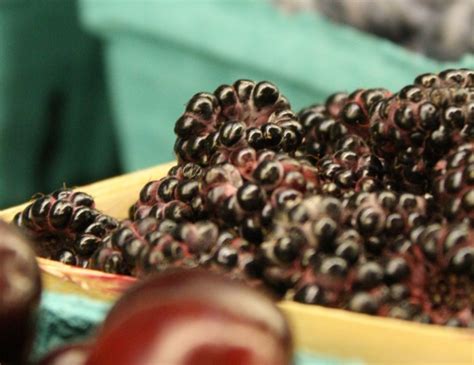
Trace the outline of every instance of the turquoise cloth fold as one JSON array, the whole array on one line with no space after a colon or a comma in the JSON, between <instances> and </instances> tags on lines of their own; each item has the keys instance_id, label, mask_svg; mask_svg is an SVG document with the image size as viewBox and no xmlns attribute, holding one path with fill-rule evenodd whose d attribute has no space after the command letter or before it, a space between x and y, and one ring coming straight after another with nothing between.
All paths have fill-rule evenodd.
<instances>
[{"instance_id":1,"label":"turquoise cloth fold","mask_svg":"<svg viewBox=\"0 0 474 365\"><path fill-rule=\"evenodd\" d=\"M50 350L63 344L83 340L94 334L97 327L102 321L110 308L111 304L107 302L89 299L81 296L60 294L56 293L47 292L43 294L39 315L39 321L37 329L37 335L33 357L33 359L38 359ZM295 365L362 365L362 362L347 361L320 355L311 354L306 352L297 352L295 356Z\"/></svg>"},{"instance_id":2,"label":"turquoise cloth fold","mask_svg":"<svg viewBox=\"0 0 474 365\"><path fill-rule=\"evenodd\" d=\"M97 326L103 319L110 308L110 303L85 298L80 296L51 293L47 292L43 294L38 317L37 335L35 343L34 354L33 358L37 358L43 355L53 348L69 342L79 341L92 335Z\"/></svg>"}]
</instances>

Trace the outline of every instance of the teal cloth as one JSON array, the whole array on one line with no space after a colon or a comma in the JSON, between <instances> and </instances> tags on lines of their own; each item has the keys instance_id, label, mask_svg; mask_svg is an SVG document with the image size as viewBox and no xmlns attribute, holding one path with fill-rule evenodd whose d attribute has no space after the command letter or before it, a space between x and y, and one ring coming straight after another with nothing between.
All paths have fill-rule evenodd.
<instances>
[{"instance_id":1,"label":"teal cloth","mask_svg":"<svg viewBox=\"0 0 474 365\"><path fill-rule=\"evenodd\" d=\"M287 15L274 8L269 1L253 0L208 0L204 1L164 0L132 0L110 1L81 0L81 18L85 27L102 38L106 44L108 83L116 119L122 160L127 170L133 170L173 159L172 148L174 142L173 127L176 120L183 111L186 102L195 92L212 91L221 83L230 83L239 78L266 79L275 82L290 100L296 110L315 102L321 102L334 91L350 91L363 87L384 87L395 91L412 81L416 75L426 72L438 71L450 67L474 67L474 56L467 55L457 63L440 63L410 52L391 43L330 22L314 14Z\"/></svg>"},{"instance_id":2,"label":"teal cloth","mask_svg":"<svg viewBox=\"0 0 474 365\"><path fill-rule=\"evenodd\" d=\"M73 295L67 295L49 292L43 294L39 315L39 319L36 342L33 357L33 359L38 359L50 350L62 344L82 340L87 338L93 334L96 328L101 322L110 308L110 303L103 302ZM362 365L362 362L352 361L347 361L320 355L311 354L306 352L298 352L295 356L295 365Z\"/></svg>"},{"instance_id":3,"label":"teal cloth","mask_svg":"<svg viewBox=\"0 0 474 365\"><path fill-rule=\"evenodd\" d=\"M69 186L91 182L119 172L114 130L110 114L110 107L106 97L103 70L101 45L95 37L86 34L81 28L78 20L76 0L22 1L21 0L0 1L0 209L24 202L37 192L49 192L60 187L65 183Z\"/></svg>"},{"instance_id":4,"label":"teal cloth","mask_svg":"<svg viewBox=\"0 0 474 365\"><path fill-rule=\"evenodd\" d=\"M93 300L78 296L53 293L47 292L43 294L39 312L38 320L37 333L33 357L36 358L40 357L52 349L66 343L82 340L93 334L96 327L103 319L110 308L110 303Z\"/></svg>"}]
</instances>

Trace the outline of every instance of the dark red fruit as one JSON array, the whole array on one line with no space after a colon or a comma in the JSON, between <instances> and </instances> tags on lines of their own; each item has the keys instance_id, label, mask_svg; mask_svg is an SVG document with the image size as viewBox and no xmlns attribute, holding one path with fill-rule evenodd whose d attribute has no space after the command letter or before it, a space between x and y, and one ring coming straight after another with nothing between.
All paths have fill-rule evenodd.
<instances>
[{"instance_id":1,"label":"dark red fruit","mask_svg":"<svg viewBox=\"0 0 474 365\"><path fill-rule=\"evenodd\" d=\"M151 277L135 286L119 300L109 314L100 333L86 365L105 364L147 364L164 363L189 365L222 363L229 364L267 365L290 364L292 356L292 343L287 323L281 313L267 297L241 284L227 280L208 272L190 270L167 273Z\"/></svg>"},{"instance_id":2,"label":"dark red fruit","mask_svg":"<svg viewBox=\"0 0 474 365\"><path fill-rule=\"evenodd\" d=\"M56 349L52 351L48 354L40 361L38 365L84 365L86 361L89 354L91 345L87 344L70 344Z\"/></svg>"},{"instance_id":3,"label":"dark red fruit","mask_svg":"<svg viewBox=\"0 0 474 365\"><path fill-rule=\"evenodd\" d=\"M225 230L220 232L215 244L211 249L209 253L201 256L200 263L201 267L217 272L235 280L243 281L248 285L262 289L261 275L264 268L265 263L261 254L257 247L241 237L235 232L231 230Z\"/></svg>"},{"instance_id":4,"label":"dark red fruit","mask_svg":"<svg viewBox=\"0 0 474 365\"><path fill-rule=\"evenodd\" d=\"M304 131L304 140L300 148L298 149L297 154L303 156L311 161L315 164L320 158L333 153L337 150L336 144L341 138L348 134L347 128L339 121L329 114L329 112L324 105L315 104L300 111L298 115Z\"/></svg>"},{"instance_id":5,"label":"dark red fruit","mask_svg":"<svg viewBox=\"0 0 474 365\"><path fill-rule=\"evenodd\" d=\"M41 291L41 284L40 273L31 243L13 227L0 220L0 344L0 362L10 364L24 364L28 358L34 336L36 317Z\"/></svg>"}]
</instances>

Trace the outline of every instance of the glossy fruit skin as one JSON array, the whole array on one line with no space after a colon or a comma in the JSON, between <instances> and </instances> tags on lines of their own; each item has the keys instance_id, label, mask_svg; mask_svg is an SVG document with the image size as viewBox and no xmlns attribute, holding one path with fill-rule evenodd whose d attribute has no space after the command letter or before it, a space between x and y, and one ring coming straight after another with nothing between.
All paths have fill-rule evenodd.
<instances>
[{"instance_id":1,"label":"glossy fruit skin","mask_svg":"<svg viewBox=\"0 0 474 365\"><path fill-rule=\"evenodd\" d=\"M222 85L217 88L214 93L198 93L190 99L183 114L176 122L175 131L177 138L174 149L179 163L192 162L197 163L203 166L224 162L235 148L249 147L257 149L271 149L277 151L294 152L301 142L302 136L302 128L296 116L291 110L288 101L280 92L276 86L266 81L256 82L248 80L238 80L232 85Z\"/></svg>"},{"instance_id":2,"label":"glossy fruit skin","mask_svg":"<svg viewBox=\"0 0 474 365\"><path fill-rule=\"evenodd\" d=\"M236 151L231 157L230 163L213 166L208 169L202 185L206 203L212 218L225 228L235 229L248 241L258 245L268 231L272 212L281 206L290 206L298 203L304 194L315 192L319 185L318 170L306 160L289 157L288 155L267 150L257 151L251 148L244 148Z\"/></svg>"},{"instance_id":3,"label":"glossy fruit skin","mask_svg":"<svg viewBox=\"0 0 474 365\"><path fill-rule=\"evenodd\" d=\"M450 221L465 221L474 226L474 143L461 145L453 150L449 155L438 161L434 169L433 188L433 193L440 203L444 208L443 212L446 218Z\"/></svg>"},{"instance_id":4,"label":"glossy fruit skin","mask_svg":"<svg viewBox=\"0 0 474 365\"><path fill-rule=\"evenodd\" d=\"M210 252L201 256L199 264L201 267L237 281L243 282L247 285L263 291L269 291L262 283L261 278L265 263L259 248L255 245L241 237L239 233L234 230L228 229L220 232L215 244L210 250Z\"/></svg>"},{"instance_id":5,"label":"glossy fruit skin","mask_svg":"<svg viewBox=\"0 0 474 365\"><path fill-rule=\"evenodd\" d=\"M38 365L84 365L90 351L91 344L81 343L77 344L69 344L58 348L48 353L45 357L41 359Z\"/></svg>"},{"instance_id":6,"label":"glossy fruit skin","mask_svg":"<svg viewBox=\"0 0 474 365\"><path fill-rule=\"evenodd\" d=\"M340 93L336 93L328 97L325 106L331 116L340 123L345 126L350 134L354 134L364 139L368 139L370 135L370 118L375 105L382 100L389 98L393 94L389 91L381 88L374 88L372 89L360 89L356 90L350 94Z\"/></svg>"},{"instance_id":7,"label":"glossy fruit skin","mask_svg":"<svg viewBox=\"0 0 474 365\"><path fill-rule=\"evenodd\" d=\"M196 223L184 222L180 223L170 220L160 220L150 217L135 221L126 220L121 222L119 227L103 240L101 245L94 254L90 261L91 268L117 274L126 274L141 277L153 272L162 271L168 268L181 266L186 267L196 267L198 254L205 249L204 243L211 245L216 240L218 229L210 222L201 221Z\"/></svg>"},{"instance_id":8,"label":"glossy fruit skin","mask_svg":"<svg viewBox=\"0 0 474 365\"><path fill-rule=\"evenodd\" d=\"M447 223L434 223L417 229L412 232L411 238L419 247L427 259L436 264L436 268L440 270L448 270L457 275L464 275L474 277L474 256L472 251L474 248L474 230L468 223L455 223L451 224Z\"/></svg>"},{"instance_id":9,"label":"glossy fruit skin","mask_svg":"<svg viewBox=\"0 0 474 365\"><path fill-rule=\"evenodd\" d=\"M472 306L474 298L474 287L470 270L474 263L474 238L472 230L467 224L449 225L431 207L430 197L390 191L382 191L374 193L361 192L342 198L320 195L307 197L299 204L289 209L280 211L276 214L272 232L260 246L265 262L262 278L265 284L281 295L301 303L348 309L362 313L416 321L427 320L431 323L443 325L451 318L455 318L459 326L467 326L472 316Z\"/></svg>"},{"instance_id":10,"label":"glossy fruit skin","mask_svg":"<svg viewBox=\"0 0 474 365\"><path fill-rule=\"evenodd\" d=\"M5 222L0 221L0 344L0 362L10 364L24 364L28 358L34 336L37 311L42 288L39 268L36 262L32 244L20 231Z\"/></svg>"},{"instance_id":11,"label":"glossy fruit skin","mask_svg":"<svg viewBox=\"0 0 474 365\"><path fill-rule=\"evenodd\" d=\"M431 170L438 160L444 156L452 149L461 144L472 142L474 138L474 106L473 71L462 69L460 70L448 70L437 75L422 75L416 79L414 84L405 87L391 97L381 100L374 106L370 123L370 140L373 151L380 157L384 159L391 168L391 173L394 177L393 181L398 181L398 189L415 193L426 192L429 187Z\"/></svg>"},{"instance_id":12,"label":"glossy fruit skin","mask_svg":"<svg viewBox=\"0 0 474 365\"><path fill-rule=\"evenodd\" d=\"M94 224L96 215L92 198L69 191L59 191L36 200L15 221L31 232L53 232L42 243L43 251L62 262L140 277L178 267L199 267L299 302L347 309L362 313L444 325L466 327L471 323L474 297L472 266L474 259L471 180L474 133L474 72L469 70L447 70L438 74L421 75L410 85L393 94L384 89L360 89L350 94L338 93L331 95L324 104L303 109L296 117L278 89L270 83L239 80L232 85L222 85L213 93L198 93L190 100L175 126L177 163L164 178L145 184L131 210L130 220L108 230ZM91 255L93 243L99 241L101 246Z\"/></svg>"},{"instance_id":13,"label":"glossy fruit skin","mask_svg":"<svg viewBox=\"0 0 474 365\"><path fill-rule=\"evenodd\" d=\"M190 364L207 364L219 362L229 364L291 364L292 344L287 324L283 316L270 300L263 295L241 284L226 280L214 274L197 270L173 271L151 277L131 288L114 306L105 321L86 365L105 364L157 363ZM202 336L202 330L211 329L207 336ZM240 305L234 306L237 297Z\"/></svg>"},{"instance_id":14,"label":"glossy fruit skin","mask_svg":"<svg viewBox=\"0 0 474 365\"><path fill-rule=\"evenodd\" d=\"M337 149L335 153L325 156L318 161L317 166L319 170L321 185L321 192L335 196L343 196L348 193L357 192L373 192L382 190L384 186L384 181L386 174L386 168L383 160L379 159L374 153L370 152L369 146L362 138L355 135L348 135L338 140L335 146Z\"/></svg>"},{"instance_id":15,"label":"glossy fruit skin","mask_svg":"<svg viewBox=\"0 0 474 365\"><path fill-rule=\"evenodd\" d=\"M22 211L15 216L13 222L19 227L34 241L37 255L42 257L59 261L66 264L87 268L89 259L99 246L104 238L118 226L118 220L103 214L95 208L95 203L92 197L86 193L74 191L70 189L61 189L50 194L38 197Z\"/></svg>"},{"instance_id":16,"label":"glossy fruit skin","mask_svg":"<svg viewBox=\"0 0 474 365\"><path fill-rule=\"evenodd\" d=\"M159 219L171 219L175 221L193 221L206 218L206 213L200 192L200 183L204 170L201 166L195 163L190 162L172 167L166 176L158 180L151 181L144 185L139 194L139 198L135 204L130 208L130 220L139 220L150 216Z\"/></svg>"}]
</instances>

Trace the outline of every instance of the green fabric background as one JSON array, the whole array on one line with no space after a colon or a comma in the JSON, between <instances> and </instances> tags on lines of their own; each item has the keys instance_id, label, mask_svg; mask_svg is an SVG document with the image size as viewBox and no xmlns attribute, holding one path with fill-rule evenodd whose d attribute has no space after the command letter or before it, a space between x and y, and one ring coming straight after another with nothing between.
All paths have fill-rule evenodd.
<instances>
[{"instance_id":1,"label":"green fabric background","mask_svg":"<svg viewBox=\"0 0 474 365\"><path fill-rule=\"evenodd\" d=\"M457 63L443 64L409 52L393 44L332 23L314 14L285 15L263 0L121 0L113 1L81 0L81 18L85 27L103 38L106 45L107 76L116 120L122 159L127 170L133 170L172 159L173 127L175 121L182 111L187 100L197 91L213 91L220 83L230 83L239 78L266 79L275 82L288 97L296 110L306 105L323 100L331 93L340 90L353 90L357 88L383 86L394 91L411 82L417 74L432 71L438 71L448 67L474 67L474 56L468 55Z\"/></svg>"},{"instance_id":2,"label":"green fabric background","mask_svg":"<svg viewBox=\"0 0 474 365\"><path fill-rule=\"evenodd\" d=\"M77 0L9 0L0 2L0 209L25 201L38 191L48 192L65 184L77 185L93 181L118 172L115 134L105 93L101 46L99 42L80 28L77 11Z\"/></svg>"}]
</instances>

